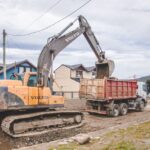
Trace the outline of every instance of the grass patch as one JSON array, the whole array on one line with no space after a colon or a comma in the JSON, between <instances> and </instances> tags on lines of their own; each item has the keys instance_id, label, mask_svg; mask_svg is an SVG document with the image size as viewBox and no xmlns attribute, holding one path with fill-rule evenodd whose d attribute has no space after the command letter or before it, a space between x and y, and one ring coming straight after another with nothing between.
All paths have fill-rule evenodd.
<instances>
[{"instance_id":1,"label":"grass patch","mask_svg":"<svg viewBox=\"0 0 150 150\"><path fill-rule=\"evenodd\" d=\"M128 136L138 139L146 138L150 138L150 122L148 122L138 125L130 127L126 129L121 129L117 131L108 132L110 133L106 134L105 138L106 137L108 137L106 138L114 136L119 136L123 138L123 137Z\"/></svg>"},{"instance_id":2,"label":"grass patch","mask_svg":"<svg viewBox=\"0 0 150 150\"><path fill-rule=\"evenodd\" d=\"M55 147L52 147L48 150L76 150L77 148L77 144L75 143L69 143L67 144L62 144Z\"/></svg>"},{"instance_id":3,"label":"grass patch","mask_svg":"<svg viewBox=\"0 0 150 150\"><path fill-rule=\"evenodd\" d=\"M103 148L102 150L136 150L136 149L133 143L128 141L121 141L121 142L113 144L110 144Z\"/></svg>"},{"instance_id":4,"label":"grass patch","mask_svg":"<svg viewBox=\"0 0 150 150\"><path fill-rule=\"evenodd\" d=\"M141 123L143 124L133 126L126 129L121 129L117 131L113 131L108 133L104 136L104 141L109 141L111 142L107 143L103 150L136 150L139 145L141 150L145 149L147 150L147 146L149 145L145 145L143 142L143 140L148 139L150 139L150 122L145 122L147 123Z\"/></svg>"}]
</instances>

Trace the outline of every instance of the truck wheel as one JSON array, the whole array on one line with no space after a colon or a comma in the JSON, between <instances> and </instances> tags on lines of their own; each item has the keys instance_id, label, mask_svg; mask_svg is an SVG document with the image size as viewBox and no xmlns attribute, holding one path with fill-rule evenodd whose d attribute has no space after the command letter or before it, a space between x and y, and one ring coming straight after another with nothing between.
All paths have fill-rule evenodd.
<instances>
[{"instance_id":1,"label":"truck wheel","mask_svg":"<svg viewBox=\"0 0 150 150\"><path fill-rule=\"evenodd\" d=\"M110 112L110 116L115 117L119 116L119 105L118 104L114 104L111 111Z\"/></svg>"},{"instance_id":2,"label":"truck wheel","mask_svg":"<svg viewBox=\"0 0 150 150\"><path fill-rule=\"evenodd\" d=\"M121 103L120 106L120 115L122 115L122 116L127 114L128 110L128 107L126 103Z\"/></svg>"},{"instance_id":3,"label":"truck wheel","mask_svg":"<svg viewBox=\"0 0 150 150\"><path fill-rule=\"evenodd\" d=\"M138 105L138 111L143 112L141 111L145 111L144 110L145 105L143 101L141 100Z\"/></svg>"}]
</instances>

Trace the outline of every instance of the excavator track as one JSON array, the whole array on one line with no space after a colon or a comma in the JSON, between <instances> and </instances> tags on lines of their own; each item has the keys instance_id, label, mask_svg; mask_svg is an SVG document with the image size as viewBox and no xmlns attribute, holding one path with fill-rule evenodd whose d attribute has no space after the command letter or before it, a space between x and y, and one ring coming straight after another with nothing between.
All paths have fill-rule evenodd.
<instances>
[{"instance_id":1,"label":"excavator track","mask_svg":"<svg viewBox=\"0 0 150 150\"><path fill-rule=\"evenodd\" d=\"M64 130L80 127L84 124L83 119L83 113L76 111L49 111L47 112L39 112L27 114L11 116L8 116L4 118L1 124L1 127L4 132L13 137L17 137L32 136L42 134L60 129L64 129Z\"/></svg>"}]
</instances>

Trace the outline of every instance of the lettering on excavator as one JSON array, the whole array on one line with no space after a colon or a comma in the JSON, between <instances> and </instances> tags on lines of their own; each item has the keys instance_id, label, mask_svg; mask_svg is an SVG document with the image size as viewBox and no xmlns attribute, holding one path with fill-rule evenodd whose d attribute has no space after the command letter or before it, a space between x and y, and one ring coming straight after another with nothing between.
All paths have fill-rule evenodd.
<instances>
[{"instance_id":1,"label":"lettering on excavator","mask_svg":"<svg viewBox=\"0 0 150 150\"><path fill-rule=\"evenodd\" d=\"M69 37L64 40L67 42L69 42L80 35L78 31L77 33L76 33Z\"/></svg>"},{"instance_id":2,"label":"lettering on excavator","mask_svg":"<svg viewBox=\"0 0 150 150\"><path fill-rule=\"evenodd\" d=\"M31 96L31 99L49 99L49 97L47 96Z\"/></svg>"}]
</instances>

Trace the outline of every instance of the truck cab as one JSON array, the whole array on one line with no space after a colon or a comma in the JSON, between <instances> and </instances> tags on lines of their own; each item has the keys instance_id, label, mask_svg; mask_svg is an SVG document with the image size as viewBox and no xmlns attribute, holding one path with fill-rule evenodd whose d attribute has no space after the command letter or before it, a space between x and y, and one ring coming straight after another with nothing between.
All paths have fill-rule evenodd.
<instances>
[{"instance_id":1,"label":"truck cab","mask_svg":"<svg viewBox=\"0 0 150 150\"><path fill-rule=\"evenodd\" d=\"M138 81L137 83L138 85L137 94L146 100L147 98L147 91L148 93L147 84L144 82L142 82Z\"/></svg>"}]
</instances>

